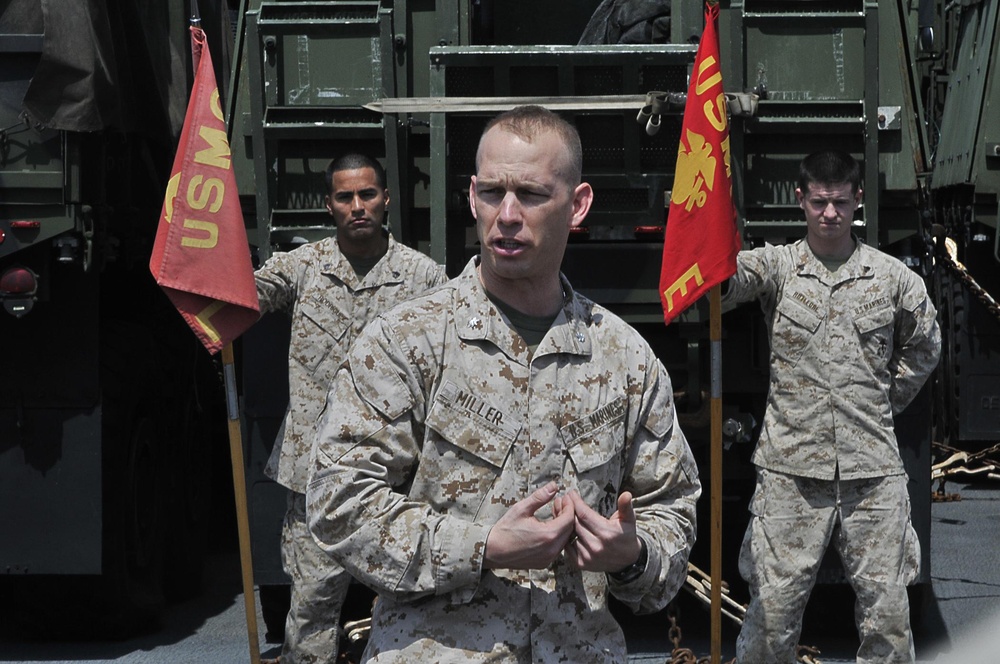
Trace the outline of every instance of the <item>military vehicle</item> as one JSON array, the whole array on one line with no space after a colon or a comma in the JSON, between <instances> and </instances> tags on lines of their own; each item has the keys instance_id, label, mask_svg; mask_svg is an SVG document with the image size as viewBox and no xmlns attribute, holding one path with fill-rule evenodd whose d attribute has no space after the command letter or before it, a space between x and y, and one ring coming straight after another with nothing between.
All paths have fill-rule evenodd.
<instances>
[{"instance_id":1,"label":"military vehicle","mask_svg":"<svg viewBox=\"0 0 1000 664\"><path fill-rule=\"evenodd\" d=\"M167 599L198 592L211 485L215 421L224 426L220 372L149 275L149 256L192 80L187 7L182 3L11 0L0 4L0 327L4 355L0 368L0 594L5 598L1 621L20 619L52 636L59 624L82 635L125 634L155 619ZM218 63L232 45L223 27L229 7L201 2Z\"/></svg>"}]
</instances>

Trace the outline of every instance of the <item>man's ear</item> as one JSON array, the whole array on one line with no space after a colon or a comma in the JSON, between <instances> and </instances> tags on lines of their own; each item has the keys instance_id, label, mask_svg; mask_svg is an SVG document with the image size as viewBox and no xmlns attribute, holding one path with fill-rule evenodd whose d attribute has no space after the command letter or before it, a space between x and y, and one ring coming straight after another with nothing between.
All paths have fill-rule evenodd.
<instances>
[{"instance_id":1,"label":"man's ear","mask_svg":"<svg viewBox=\"0 0 1000 664\"><path fill-rule=\"evenodd\" d=\"M573 216L570 223L571 228L578 227L583 221L587 215L592 204L594 193L590 183L583 182L575 188L574 192L573 207Z\"/></svg>"},{"instance_id":2,"label":"man's ear","mask_svg":"<svg viewBox=\"0 0 1000 664\"><path fill-rule=\"evenodd\" d=\"M855 207L856 209L860 208L863 200L863 189L859 187L855 195Z\"/></svg>"},{"instance_id":3,"label":"man's ear","mask_svg":"<svg viewBox=\"0 0 1000 664\"><path fill-rule=\"evenodd\" d=\"M475 205L476 187L476 176L472 175L470 180L469 193L469 203L471 212L474 219L477 219L477 214Z\"/></svg>"}]
</instances>

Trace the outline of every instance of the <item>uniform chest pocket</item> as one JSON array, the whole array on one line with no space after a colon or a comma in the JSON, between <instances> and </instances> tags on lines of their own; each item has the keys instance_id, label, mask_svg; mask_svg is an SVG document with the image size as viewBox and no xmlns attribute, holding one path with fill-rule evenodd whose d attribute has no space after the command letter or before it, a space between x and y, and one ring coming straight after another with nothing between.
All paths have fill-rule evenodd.
<instances>
[{"instance_id":1,"label":"uniform chest pocket","mask_svg":"<svg viewBox=\"0 0 1000 664\"><path fill-rule=\"evenodd\" d=\"M298 308L292 325L290 350L291 358L304 367L309 374L318 379L331 378L340 362L343 352L332 352L341 349L352 321L339 309L323 304L308 298Z\"/></svg>"},{"instance_id":2,"label":"uniform chest pocket","mask_svg":"<svg viewBox=\"0 0 1000 664\"><path fill-rule=\"evenodd\" d=\"M854 322L859 338L859 347L866 360L872 368L878 370L886 367L893 350L893 331L894 311L888 307L882 307L855 317Z\"/></svg>"},{"instance_id":3,"label":"uniform chest pocket","mask_svg":"<svg viewBox=\"0 0 1000 664\"><path fill-rule=\"evenodd\" d=\"M591 413L561 428L570 467L566 469L566 475L575 475L580 493L589 504L599 506L599 511L606 516L614 511L623 471L625 443L625 398L619 398Z\"/></svg>"},{"instance_id":4,"label":"uniform chest pocket","mask_svg":"<svg viewBox=\"0 0 1000 664\"><path fill-rule=\"evenodd\" d=\"M473 516L477 513L503 468L521 427L514 423L515 418L499 404L484 394L479 394L446 380L433 399L425 419L425 426L438 435L428 437L414 484L422 485L421 493L437 506Z\"/></svg>"},{"instance_id":5,"label":"uniform chest pocket","mask_svg":"<svg viewBox=\"0 0 1000 664\"><path fill-rule=\"evenodd\" d=\"M781 300L776 309L776 318L773 325L772 342L771 351L775 358L793 365L799 360L803 353L815 336L822 320L817 313L791 298L787 297Z\"/></svg>"}]
</instances>

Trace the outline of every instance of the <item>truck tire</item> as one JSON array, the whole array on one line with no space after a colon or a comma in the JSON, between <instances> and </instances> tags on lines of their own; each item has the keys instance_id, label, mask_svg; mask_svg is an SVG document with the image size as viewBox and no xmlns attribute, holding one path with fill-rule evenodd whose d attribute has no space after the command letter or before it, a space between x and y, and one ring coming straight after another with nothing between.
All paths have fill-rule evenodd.
<instances>
[{"instance_id":1,"label":"truck tire","mask_svg":"<svg viewBox=\"0 0 1000 664\"><path fill-rule=\"evenodd\" d=\"M82 632L89 638L122 639L155 626L165 605L163 586L164 551L166 538L165 495L169 488L165 449L161 386L163 378L157 370L156 344L146 328L130 321L105 322L101 335L102 483L102 575L92 578L72 579L87 607L68 618L66 631Z\"/></svg>"},{"instance_id":2,"label":"truck tire","mask_svg":"<svg viewBox=\"0 0 1000 664\"><path fill-rule=\"evenodd\" d=\"M155 627L165 605L162 582L164 532L161 491L162 484L155 425L133 406L106 399L103 403L103 496L102 573L96 576L66 575L25 578L18 594L19 610L10 617L17 631L29 638L87 640L121 640Z\"/></svg>"},{"instance_id":3,"label":"truck tire","mask_svg":"<svg viewBox=\"0 0 1000 664\"><path fill-rule=\"evenodd\" d=\"M105 445L104 550L102 583L98 591L100 623L93 631L102 631L106 636L121 638L155 625L165 605L163 586L164 553L166 536L164 463L162 457L163 445L153 420L140 411L115 413L104 411L109 425L106 430L123 427L122 431L107 437Z\"/></svg>"},{"instance_id":4,"label":"truck tire","mask_svg":"<svg viewBox=\"0 0 1000 664\"><path fill-rule=\"evenodd\" d=\"M210 539L212 459L214 455L209 452L213 443L214 426L211 417L217 416L221 422L222 414L215 414L206 404L209 395L201 395L196 388L184 401L178 423L167 446L171 450L169 459L171 487L166 497L168 503L166 512L168 536L165 543L164 589L168 602L175 602L190 599L203 592L206 544Z\"/></svg>"}]
</instances>

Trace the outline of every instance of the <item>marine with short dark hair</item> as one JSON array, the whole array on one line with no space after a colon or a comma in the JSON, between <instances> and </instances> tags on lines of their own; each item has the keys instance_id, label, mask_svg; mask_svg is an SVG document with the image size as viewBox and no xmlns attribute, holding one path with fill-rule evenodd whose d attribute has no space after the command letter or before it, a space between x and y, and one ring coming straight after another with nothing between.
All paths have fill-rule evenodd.
<instances>
[{"instance_id":1,"label":"marine with short dark hair","mask_svg":"<svg viewBox=\"0 0 1000 664\"><path fill-rule=\"evenodd\" d=\"M426 255L396 242L383 226L390 199L383 168L378 161L364 154L347 154L331 161L324 175L328 192L324 202L336 225L336 235L292 250L273 254L255 274L261 312L282 311L290 314L292 327L289 348L289 406L264 473L289 490L288 505L282 528L282 566L291 579L291 607L287 617L281 656L282 664L334 664L338 657L340 612L350 583L349 575L318 548L308 531L305 513L305 494L316 420L324 407L330 383L351 342L370 319L394 305L447 281L443 268Z\"/></svg>"},{"instance_id":2,"label":"marine with short dark hair","mask_svg":"<svg viewBox=\"0 0 1000 664\"><path fill-rule=\"evenodd\" d=\"M794 662L804 611L824 553L832 541L857 596L856 617L860 640L857 662L911 662L915 659L906 588L919 572L919 542L911 522L905 472L894 431L893 418L911 402L937 364L941 340L935 310L922 279L900 261L861 242L852 232L853 214L862 202L860 166L849 154L833 151L812 154L802 161L796 195L807 222L807 237L788 246L767 246L739 253L737 274L729 281L726 302L759 300L770 337L770 383L763 425L752 460L757 467L757 486L750 504L751 519L740 554L739 569L749 585L751 598L737 644L738 661L747 664Z\"/></svg>"}]
</instances>

